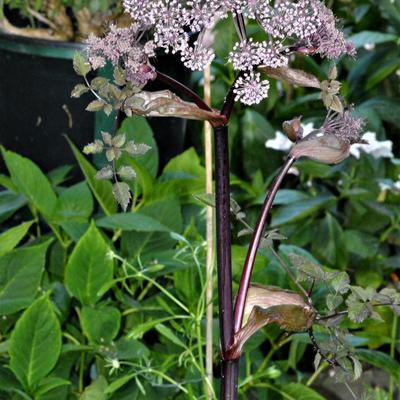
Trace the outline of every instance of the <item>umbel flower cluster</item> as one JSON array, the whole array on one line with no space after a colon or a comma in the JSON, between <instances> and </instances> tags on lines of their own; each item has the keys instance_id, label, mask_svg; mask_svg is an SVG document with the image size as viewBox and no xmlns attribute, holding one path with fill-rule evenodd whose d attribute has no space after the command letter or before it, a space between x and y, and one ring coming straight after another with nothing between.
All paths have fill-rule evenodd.
<instances>
[{"instance_id":1,"label":"umbel flower cluster","mask_svg":"<svg viewBox=\"0 0 400 400\"><path fill-rule=\"evenodd\" d=\"M331 10L327 8L321 0L195 0L191 1L175 0L124 0L124 7L135 22L130 28L120 28L112 26L105 38L100 39L93 36L89 38L88 59L94 69L102 67L108 59L115 65L120 64L125 68L129 79L137 86L143 86L149 81L155 78L156 72L150 61L157 50L180 54L184 65L193 70L202 70L212 62L215 57L213 49L208 47L205 39L207 31L212 29L219 20L232 16L238 35L238 40L229 54L228 60L233 66L235 70L244 72L242 78L237 81L235 89L236 100L249 105L258 103L268 96L269 83L262 80L260 74L254 70L260 65L275 68L287 66L289 54L299 51L309 54L317 53L329 59L335 59L344 54L354 55L355 51L352 45L346 41L343 33L337 27L337 22ZM255 21L265 33L264 40L256 41L248 37L245 22L250 20Z\"/></svg>"}]
</instances>

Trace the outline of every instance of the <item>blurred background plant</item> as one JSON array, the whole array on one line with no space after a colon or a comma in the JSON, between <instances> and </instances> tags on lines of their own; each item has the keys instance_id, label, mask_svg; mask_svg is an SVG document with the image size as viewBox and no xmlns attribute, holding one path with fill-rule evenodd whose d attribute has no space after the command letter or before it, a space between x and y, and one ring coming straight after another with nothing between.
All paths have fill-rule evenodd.
<instances>
[{"instance_id":1,"label":"blurred background plant","mask_svg":"<svg viewBox=\"0 0 400 400\"><path fill-rule=\"evenodd\" d=\"M161 399L201 399L209 385L204 374L204 346L205 233L203 205L191 195L204 193L204 174L199 126L190 122L190 149L169 162L157 178L158 149L149 126L141 117L133 117L125 121L121 129L128 139L151 146L151 150L139 158L121 160L135 170L138 179L128 182L133 193L133 213L117 214L110 182L94 180L96 171L72 144L70 144L86 180L73 186L68 183L69 168L59 168L45 176L27 160L9 152L2 152L11 176L0 175L0 221L11 227L0 235L0 398L11 399ZM293 252L330 271L346 271L354 284L378 290L387 287L399 289L400 238L399 79L400 0L330 1L358 49L358 57L338 64L340 78L348 76L343 85L344 95L356 105L355 112L367 119L369 146L353 149L351 157L341 165L332 167L305 161L299 162L276 199L270 224L288 238L276 250L285 261ZM283 121L302 115L304 123L317 125L324 119L324 109L317 96L303 89L271 81L270 98L251 110L238 105L231 127L232 173L233 195L252 226L272 175L283 161L288 145L277 135ZM243 399L354 399L347 388L330 377L325 362L314 372L314 351L306 334L285 335L275 326L266 327L247 343L242 366L240 392ZM390 307L378 307L374 317L383 319L378 323L371 318L356 326L349 318L341 322L350 332L344 339L362 362L365 370L362 380L350 387L356 398L395 400L398 396L400 379L398 318ZM262 249L257 259L254 280L294 289L269 249ZM213 102L220 107L234 73L222 61L213 65ZM223 23L216 27L216 48L221 59L236 40L235 31ZM248 237L236 235L233 250L234 273L237 281L246 254ZM297 64L325 81L330 65L325 63L322 71L309 57L296 57ZM328 291L323 283L314 289L314 302L319 308ZM31 332L37 332L53 342L52 355L46 354L44 345ZM73 274L89 257L92 277ZM314 333L321 346L329 340L324 327ZM193 74L193 84L202 91L202 74ZM36 322L40 315L48 322L42 327ZM33 350L28 360L24 351L27 347ZM220 349L215 341L215 362ZM27 377L28 366L37 372ZM95 285L88 289L84 284L90 281ZM235 223L237 234L243 227Z\"/></svg>"},{"instance_id":2,"label":"blurred background plant","mask_svg":"<svg viewBox=\"0 0 400 400\"><path fill-rule=\"evenodd\" d=\"M91 33L100 37L111 23L117 24L123 26L128 26L131 22L130 18L123 13L122 2L111 0L76 0L47 0L41 1L19 0L6 0L1 2L0 17L0 30L7 33L35 38L44 39L70 41L81 41L87 38Z\"/></svg>"}]
</instances>

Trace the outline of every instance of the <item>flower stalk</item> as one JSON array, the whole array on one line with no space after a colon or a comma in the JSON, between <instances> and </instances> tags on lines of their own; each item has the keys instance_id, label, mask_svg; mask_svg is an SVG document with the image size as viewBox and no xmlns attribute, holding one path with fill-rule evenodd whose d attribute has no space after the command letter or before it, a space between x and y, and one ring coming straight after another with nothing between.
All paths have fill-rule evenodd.
<instances>
[{"instance_id":1,"label":"flower stalk","mask_svg":"<svg viewBox=\"0 0 400 400\"><path fill-rule=\"evenodd\" d=\"M288 157L285 163L275 179L265 199L260 215L253 233L243 270L238 293L235 305L234 316L234 330L236 334L242 327L243 318L247 294L257 253L263 234L265 225L274 200L284 178L295 161L294 157Z\"/></svg>"}]
</instances>

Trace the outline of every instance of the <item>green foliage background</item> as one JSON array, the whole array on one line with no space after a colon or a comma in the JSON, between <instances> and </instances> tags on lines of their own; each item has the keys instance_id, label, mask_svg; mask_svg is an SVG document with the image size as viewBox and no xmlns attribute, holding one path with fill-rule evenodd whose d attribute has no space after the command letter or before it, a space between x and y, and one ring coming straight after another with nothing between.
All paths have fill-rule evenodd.
<instances>
[{"instance_id":1,"label":"green foliage background","mask_svg":"<svg viewBox=\"0 0 400 400\"><path fill-rule=\"evenodd\" d=\"M10 175L0 175L0 221L2 225L0 239L0 399L204 399L207 385L204 372L205 278L204 206L192 196L204 192L204 171L199 126L192 125L194 147L172 160L157 177L158 153L151 130L144 119L135 117L125 121L122 129L130 139L153 146L148 155L129 161L139 177L130 185L134 194L133 213L118 213L109 183L93 179L96 170L74 145L70 145L85 179L74 185L68 183L69 168L60 168L46 175L28 159L4 149L2 153ZM299 177L290 177L276 199L271 222L289 239L279 246L279 254L286 259L293 253L306 257L330 271L348 271L353 284L376 289L394 285L400 262L400 193L393 185L400 177L400 158L378 159L364 154L359 161L351 157L341 165L332 167L305 161L298 162ZM367 129L377 133L378 138L393 140L395 156L399 154L400 101L399 96L399 59L400 0L331 1L359 52L358 59L339 62L340 78L344 79L343 94L367 120ZM324 116L323 104L313 92L271 82L270 98L252 110L237 106L231 129L233 195L253 224L272 176L282 162L285 153L265 149L266 140L272 138L283 121L301 115L306 122L322 123ZM306 334L286 336L275 326L262 329L248 344L242 361L240 392L243 399L335 399L322 379L327 377L324 364L315 375L313 367L313 351ZM368 320L357 326L347 318L343 323L351 332L346 339L366 368L383 371L383 378L377 387L366 377L362 382L364 393L375 399L395 399L400 381L398 317L387 306L376 310L382 321ZM257 258L254 281L291 289L291 284L268 250L262 250ZM215 106L219 106L233 78L233 72L220 60L213 69ZM235 236L233 251L234 275L236 284L246 255L248 238ZM224 24L217 27L216 43L220 57L226 56L227 44L237 40L234 31ZM309 57L298 57L294 63L324 80L330 65L326 62L321 70ZM316 286L314 301L323 310L326 289L323 284ZM218 376L217 320L215 320L215 369ZM381 190L380 182L392 185L394 190ZM322 343L327 337L322 329L316 336ZM200 76L194 75L194 83L200 83ZM242 228L235 222L235 234Z\"/></svg>"}]
</instances>

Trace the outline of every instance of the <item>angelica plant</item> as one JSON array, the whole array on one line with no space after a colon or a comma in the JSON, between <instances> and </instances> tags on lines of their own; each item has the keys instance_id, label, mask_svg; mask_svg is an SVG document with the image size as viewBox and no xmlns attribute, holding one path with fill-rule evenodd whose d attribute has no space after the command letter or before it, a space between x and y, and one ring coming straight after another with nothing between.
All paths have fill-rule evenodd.
<instances>
[{"instance_id":1,"label":"angelica plant","mask_svg":"<svg viewBox=\"0 0 400 400\"><path fill-rule=\"evenodd\" d=\"M331 69L325 81L321 82L313 75L290 67L290 61L295 54L307 57L317 54L332 61L343 56L355 57L354 47L345 38L332 11L320 0L207 0L197 1L157 0L153 1L125 0L124 7L135 22L128 28L111 27L104 38L90 37L84 59L78 55L75 61L75 70L84 77L86 86L81 85L73 91L76 96L90 90L96 98L87 108L91 111L116 112L151 117L176 117L208 121L213 125L215 133L215 154L217 258L221 357L222 365L220 399L237 399L238 385L238 365L244 343L256 331L267 324L276 323L289 332L308 331L317 351L317 367L322 358L334 367L342 364L348 353L341 357L337 354L344 345L338 330L334 332L336 349L320 349L311 329L316 322L336 316L336 311L344 302L343 294L352 292L347 299L350 317L362 308L364 317L372 316L375 302L396 305L399 299L392 292L364 293L350 286L347 277L328 275L297 260L293 262L299 273L294 279L301 281L301 273L312 279L312 286L322 275L324 280L333 282L342 279L343 287L336 291L337 297L329 298L331 315L321 315L312 304L311 293L298 284L300 293L262 287L251 283L252 270L260 244L273 241L265 232L265 225L275 197L285 176L296 161L303 156L329 165L339 163L348 157L353 144L360 143L365 121L354 115L352 109L341 96L336 67ZM236 101L248 106L259 103L269 96L270 79L277 79L296 85L319 90L328 114L324 123L305 137L300 117L285 123L284 130L294 143L282 168L268 192L256 226L245 228L252 236L235 303L233 302L231 256L231 206L229 172L229 123ZM217 22L229 18L235 26L238 38L225 61L231 64L237 75L228 92L221 110L212 109L191 89L158 71L156 59L159 52L178 54L186 67L195 70L202 70L214 61L216 54L205 39ZM91 153L103 150L107 144L108 161L113 162L122 150L122 140L103 135L104 143L91 144L86 152ZM89 83L88 72L102 68L108 61L114 65L114 79L96 78ZM125 175L111 167L105 167L97 176L102 179L114 177L118 186L118 177ZM265 39L257 40L249 35L247 27L248 22L257 24L262 31ZM148 92L146 86L151 80L164 84L165 90ZM129 196L124 185L123 209L128 208ZM359 374L359 364L350 357L352 370ZM288 274L292 275L290 267L284 266ZM133 178L135 172L124 170Z\"/></svg>"}]
</instances>

